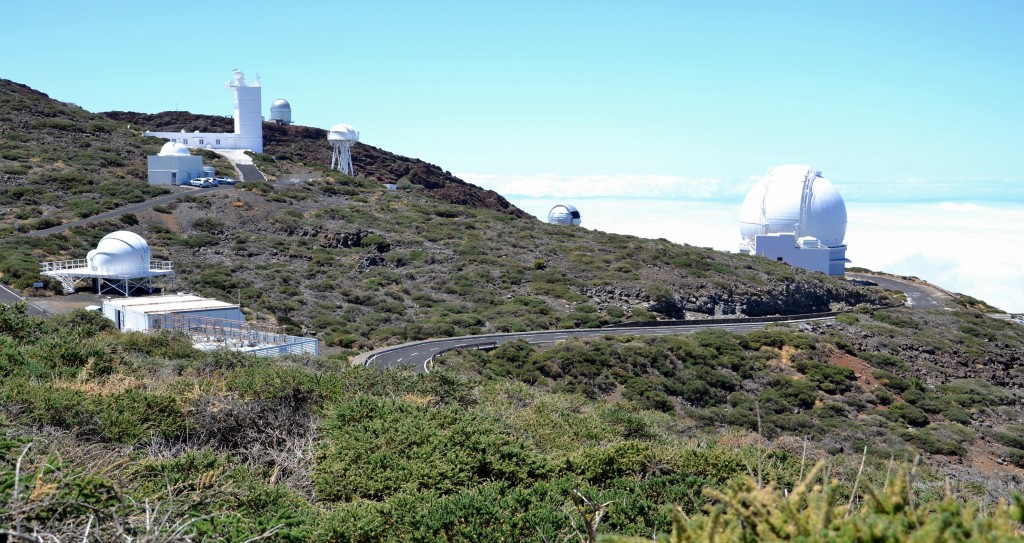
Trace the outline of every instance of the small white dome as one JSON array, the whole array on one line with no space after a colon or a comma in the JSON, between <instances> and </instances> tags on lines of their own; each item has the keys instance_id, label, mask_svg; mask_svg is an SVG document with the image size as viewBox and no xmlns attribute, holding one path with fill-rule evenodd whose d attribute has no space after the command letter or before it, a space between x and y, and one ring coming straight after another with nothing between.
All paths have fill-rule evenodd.
<instances>
[{"instance_id":1,"label":"small white dome","mask_svg":"<svg viewBox=\"0 0 1024 543\"><path fill-rule=\"evenodd\" d=\"M98 244L96 249L89 252L86 259L91 270L103 273L128 273L149 270L151 262L151 252L146 240L134 232L126 231L116 231L103 237Z\"/></svg>"},{"instance_id":2,"label":"small white dome","mask_svg":"<svg viewBox=\"0 0 1024 543\"><path fill-rule=\"evenodd\" d=\"M847 214L844 201L834 186L817 171L805 165L784 165L772 169L746 195L740 213L741 235L745 241L752 241L755 235L777 233L793 233L800 237L813 237L830 248L843 245L847 223Z\"/></svg>"},{"instance_id":3,"label":"small white dome","mask_svg":"<svg viewBox=\"0 0 1024 543\"><path fill-rule=\"evenodd\" d=\"M359 141L359 133L350 125L342 123L332 126L328 134L327 140L331 141Z\"/></svg>"},{"instance_id":4,"label":"small white dome","mask_svg":"<svg viewBox=\"0 0 1024 543\"><path fill-rule=\"evenodd\" d=\"M277 99L272 103L271 108L290 109L290 105L288 101L284 99Z\"/></svg>"},{"instance_id":5,"label":"small white dome","mask_svg":"<svg viewBox=\"0 0 1024 543\"><path fill-rule=\"evenodd\" d=\"M575 206L559 204L555 206L549 211L548 218L548 224L577 225L581 224L581 215Z\"/></svg>"},{"instance_id":6,"label":"small white dome","mask_svg":"<svg viewBox=\"0 0 1024 543\"><path fill-rule=\"evenodd\" d=\"M167 142L162 147L158 154L160 156L190 156L189 148L183 144L178 142Z\"/></svg>"}]
</instances>

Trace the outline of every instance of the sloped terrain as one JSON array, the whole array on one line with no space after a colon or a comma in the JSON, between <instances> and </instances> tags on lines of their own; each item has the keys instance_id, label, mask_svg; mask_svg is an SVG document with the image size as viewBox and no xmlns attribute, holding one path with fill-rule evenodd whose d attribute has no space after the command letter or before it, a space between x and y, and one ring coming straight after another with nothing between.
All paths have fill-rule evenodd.
<instances>
[{"instance_id":1,"label":"sloped terrain","mask_svg":"<svg viewBox=\"0 0 1024 543\"><path fill-rule=\"evenodd\" d=\"M41 260L82 257L104 231L129 227L149 240L157 257L173 260L178 272L176 287L223 299L241 298L253 318L284 325L296 333L317 335L331 347L360 349L413 339L470 333L600 325L628 320L807 313L888 302L885 293L756 258L651 240L541 224L492 192L482 190L422 161L395 156L370 146L356 145L354 158L358 179L326 170L329 150L322 129L266 124L267 153L254 156L272 182L245 183L200 194L110 223L81 228L42 241L10 240L3 249L9 257L0 269L8 282L22 289L38 278L32 269ZM176 112L152 115L118 112L95 116L19 87L3 95L21 105L4 118L37 119L26 111L46 111L68 127L91 121L108 128L131 167L142 163L146 145L157 145L126 130L229 130L229 119ZM46 133L26 132L25 148L47 156L62 152L75 138L51 143ZM69 215L58 198L47 217ZM399 190L387 191L381 182L394 182ZM39 159L44 168L62 167Z\"/></svg>"},{"instance_id":2,"label":"sloped terrain","mask_svg":"<svg viewBox=\"0 0 1024 543\"><path fill-rule=\"evenodd\" d=\"M0 492L11 506L0 509L0 524L24 533L51 534L63 540L82 540L85 532L100 540L244 541L259 537L271 541L586 541L586 522L600 506L605 513L592 532L643 539L680 528L676 515L688 515L690 531L707 530L706 506L724 508L718 541L747 541L752 524L781 540L778 519L786 518L784 533L811 531L818 541L860 541L849 530L886 530L896 542L924 529L957 535L942 541L1019 540L1009 522L1023 513L992 506L1021 485L1018 468L1004 464L981 472L979 456L997 454L1021 462L1020 394L973 379L932 387L896 368L874 391L861 390L852 372L828 363L836 353L830 329L802 332L780 328L747 335L713 332L673 338L610 338L564 344L543 353L514 343L491 353L452 353L447 363L494 374L488 377L443 370L424 375L350 368L339 358L266 360L231 352L199 353L183 335L118 334L101 315L83 311L45 321L25 317L19 310L0 305L0 375ZM1019 349L1023 335L1002 322L989 329L998 340ZM843 325L866 330L889 319L866 311ZM880 368L891 359L856 354ZM956 313L950 322L971 322L973 313ZM862 473L859 468L863 446L869 447Z\"/></svg>"},{"instance_id":3,"label":"sloped terrain","mask_svg":"<svg viewBox=\"0 0 1024 543\"><path fill-rule=\"evenodd\" d=\"M994 502L1020 488L1024 451L1022 403L1024 327L982 316L976 299L943 310L881 309L894 299L885 293L754 257L540 223L431 165L357 146L358 179L326 171L321 130L268 126L268 153L254 157L273 180L199 192L170 205L38 239L15 235L11 214L27 205L41 208L31 223L75 218L80 199L117 205L121 186L142 189L141 160L161 143L138 137L135 129L224 129L222 118L169 114L89 114L17 84L1 82L0 161L8 237L0 245L1 280L24 290L36 279L41 260L81 257L112 229L132 229L150 240L155 258L176 261L177 287L228 300L240 298L250 316L320 337L330 347L322 358L267 360L232 352L201 353L181 334L120 334L99 314L81 311L45 320L28 318L21 308L0 307L0 527L29 537L70 540L209 541L568 541L600 533L647 541L675 529L679 538L722 541L788 539L851 541L870 531L899 542L924 533L951 540L1020 540L1011 520L1024 520L1021 501L990 516ZM608 324L629 320L850 310L830 324L775 327L745 336L716 331L671 338L605 337L543 349L515 342L492 352L452 352L427 376L347 367L353 350L431 336ZM59 195L35 204L33 190L61 186Z\"/></svg>"}]
</instances>

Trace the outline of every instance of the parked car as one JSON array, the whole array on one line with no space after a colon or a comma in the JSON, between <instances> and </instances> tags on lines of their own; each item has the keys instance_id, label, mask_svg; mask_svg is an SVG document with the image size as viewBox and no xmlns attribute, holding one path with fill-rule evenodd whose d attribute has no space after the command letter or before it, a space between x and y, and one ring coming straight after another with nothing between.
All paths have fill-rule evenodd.
<instances>
[{"instance_id":1,"label":"parked car","mask_svg":"<svg viewBox=\"0 0 1024 543\"><path fill-rule=\"evenodd\" d=\"M205 188L209 188L214 186L214 182L211 178L199 177L200 178L195 178L189 181L190 186Z\"/></svg>"},{"instance_id":2,"label":"parked car","mask_svg":"<svg viewBox=\"0 0 1024 543\"><path fill-rule=\"evenodd\" d=\"M226 177L216 177L214 179L217 184L222 185L235 185L239 182L234 179Z\"/></svg>"}]
</instances>

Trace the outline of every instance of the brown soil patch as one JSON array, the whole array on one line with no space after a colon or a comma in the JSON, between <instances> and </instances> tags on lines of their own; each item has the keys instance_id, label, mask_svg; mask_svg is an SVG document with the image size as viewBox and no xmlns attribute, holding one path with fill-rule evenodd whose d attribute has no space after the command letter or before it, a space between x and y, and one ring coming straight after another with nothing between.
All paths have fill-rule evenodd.
<instances>
[{"instance_id":1,"label":"brown soil patch","mask_svg":"<svg viewBox=\"0 0 1024 543\"><path fill-rule=\"evenodd\" d=\"M856 376L858 383L863 390L867 392L872 392L881 383L872 376L873 368L864 361L847 353L833 349L829 354L829 362L834 365L847 368L853 370Z\"/></svg>"},{"instance_id":2,"label":"brown soil patch","mask_svg":"<svg viewBox=\"0 0 1024 543\"><path fill-rule=\"evenodd\" d=\"M988 474L996 473L1024 475L1024 470L1008 463L1000 463L999 459L997 454L991 450L991 446L979 440L967 445L967 453L964 459L966 465L972 468Z\"/></svg>"},{"instance_id":3,"label":"brown soil patch","mask_svg":"<svg viewBox=\"0 0 1024 543\"><path fill-rule=\"evenodd\" d=\"M173 215L174 214L169 214L152 211L149 215L151 217L174 233L179 235L183 233L180 225Z\"/></svg>"}]
</instances>

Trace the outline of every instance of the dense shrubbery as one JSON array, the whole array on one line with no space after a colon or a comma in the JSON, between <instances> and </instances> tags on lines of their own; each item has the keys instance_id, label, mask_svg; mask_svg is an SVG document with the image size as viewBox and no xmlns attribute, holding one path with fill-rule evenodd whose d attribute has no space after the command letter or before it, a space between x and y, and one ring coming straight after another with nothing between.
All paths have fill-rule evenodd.
<instances>
[{"instance_id":1,"label":"dense shrubbery","mask_svg":"<svg viewBox=\"0 0 1024 543\"><path fill-rule=\"evenodd\" d=\"M463 377L444 371L423 375L344 368L343 359L266 361L231 352L201 353L179 335L119 334L97 313L79 312L45 321L26 317L22 309L0 306L0 402L6 439L0 439L0 491L17 507L0 510L0 521L78 540L86 526L101 540L121 531L139 539L181 531L198 540L245 540L263 535L278 541L477 541L481 540L560 541L587 533L579 508L606 506L598 532L646 538L670 530L673 504L698 522L686 529L703 534L705 507L723 507L718 538L730 541L761 532L769 516L778 514L773 495L741 481L751 473L777 488L793 489L802 466L800 455L762 447L763 439L787 433L834 436L857 426L852 413L868 409L847 370L827 365L819 337L778 329L745 336L717 331L672 338L605 338L564 343L541 353L524 342L511 342L494 351L457 354L450 361L487 377ZM974 432L956 423L927 422L929 401L943 401L967 411L984 397L1008 398L1006 391L975 381L957 381L932 389L890 373L903 397L887 411L900 422L888 428L912 446L932 454L962 455ZM892 523L893 534L906 527L903 506L881 511L868 491L850 517L822 528L837 541L864 523ZM921 501L913 507L921 526L932 526L935 511L963 514L958 530L1002 529L954 502ZM751 444L681 439L702 424L740 426L749 431L725 435ZM1024 431L1012 426L990 432L990 436L1010 449L1009 460L1024 463ZM848 484L814 498L817 507L845 507ZM852 482L856 463L834 455L832 473ZM10 474L23 451L21 490L14 497ZM868 462L877 483L893 450ZM925 427L909 430L904 419L914 409L925 415ZM816 445L812 456L840 452ZM765 510L747 511L755 495ZM807 522L800 513L786 522ZM605 401L620 393L624 401Z\"/></svg>"}]
</instances>

